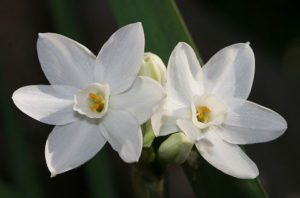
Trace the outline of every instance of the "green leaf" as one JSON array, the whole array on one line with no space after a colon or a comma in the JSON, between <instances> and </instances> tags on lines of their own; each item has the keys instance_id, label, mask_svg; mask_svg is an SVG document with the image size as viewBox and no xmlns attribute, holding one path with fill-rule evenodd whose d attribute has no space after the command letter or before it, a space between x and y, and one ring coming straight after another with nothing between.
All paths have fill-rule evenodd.
<instances>
[{"instance_id":1,"label":"green leaf","mask_svg":"<svg viewBox=\"0 0 300 198\"><path fill-rule=\"evenodd\" d=\"M195 156L195 160L184 163L183 168L194 190L198 197L202 197L217 198L221 197L244 198L264 198L268 197L264 189L263 188L259 179L238 179L225 174L215 168L204 160L199 154L197 150L196 150L191 154Z\"/></svg>"},{"instance_id":2,"label":"green leaf","mask_svg":"<svg viewBox=\"0 0 300 198\"><path fill-rule=\"evenodd\" d=\"M180 14L174 1L168 0L109 0L112 9L117 22L120 27L128 24L141 21L144 29L146 41L146 51L150 51L154 53L159 55L166 64L171 52L176 45L180 41L187 42L197 51L195 46L183 20Z\"/></svg>"},{"instance_id":3,"label":"green leaf","mask_svg":"<svg viewBox=\"0 0 300 198\"><path fill-rule=\"evenodd\" d=\"M197 52L195 45L173 0L109 0L113 12L119 26L123 26L130 23L141 21L144 29L146 40L146 51L150 51L160 56L166 64L167 62L172 50L178 42L183 41L189 43L194 49ZM224 195L233 195L229 197L254 197L258 198L267 196L259 180L260 179L248 180L235 179L220 172L210 165L202 158L198 156L197 160L201 167L197 169L195 169L188 164L184 164L184 170L190 182L197 197L227 197Z\"/></svg>"}]
</instances>

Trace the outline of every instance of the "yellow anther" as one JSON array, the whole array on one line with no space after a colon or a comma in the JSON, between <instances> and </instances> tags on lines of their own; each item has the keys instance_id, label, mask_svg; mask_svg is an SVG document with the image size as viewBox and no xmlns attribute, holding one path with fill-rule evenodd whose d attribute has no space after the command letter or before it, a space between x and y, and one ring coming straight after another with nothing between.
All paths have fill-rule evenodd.
<instances>
[{"instance_id":1,"label":"yellow anther","mask_svg":"<svg viewBox=\"0 0 300 198\"><path fill-rule=\"evenodd\" d=\"M92 93L89 93L89 96L97 102L99 103L103 103L103 100L99 98L96 94Z\"/></svg>"},{"instance_id":2,"label":"yellow anther","mask_svg":"<svg viewBox=\"0 0 300 198\"><path fill-rule=\"evenodd\" d=\"M209 119L211 112L211 110L206 106L200 106L202 107L198 107L196 108L197 112L197 117L198 121L202 122L203 123L207 123Z\"/></svg>"},{"instance_id":3,"label":"yellow anther","mask_svg":"<svg viewBox=\"0 0 300 198\"><path fill-rule=\"evenodd\" d=\"M211 112L211 111L208 107L204 106L201 107L203 111L207 112Z\"/></svg>"},{"instance_id":4,"label":"yellow anther","mask_svg":"<svg viewBox=\"0 0 300 198\"><path fill-rule=\"evenodd\" d=\"M96 100L101 104L103 104L103 100L101 99Z\"/></svg>"},{"instance_id":5,"label":"yellow anther","mask_svg":"<svg viewBox=\"0 0 300 198\"><path fill-rule=\"evenodd\" d=\"M203 115L203 113L201 109L199 108L197 108L198 118L199 119L201 119Z\"/></svg>"},{"instance_id":6,"label":"yellow anther","mask_svg":"<svg viewBox=\"0 0 300 198\"><path fill-rule=\"evenodd\" d=\"M92 112L93 111L99 108L101 106L98 104L94 104L91 108Z\"/></svg>"},{"instance_id":7,"label":"yellow anther","mask_svg":"<svg viewBox=\"0 0 300 198\"><path fill-rule=\"evenodd\" d=\"M97 100L100 98L95 94L93 93L89 93L89 95L92 99Z\"/></svg>"}]
</instances>

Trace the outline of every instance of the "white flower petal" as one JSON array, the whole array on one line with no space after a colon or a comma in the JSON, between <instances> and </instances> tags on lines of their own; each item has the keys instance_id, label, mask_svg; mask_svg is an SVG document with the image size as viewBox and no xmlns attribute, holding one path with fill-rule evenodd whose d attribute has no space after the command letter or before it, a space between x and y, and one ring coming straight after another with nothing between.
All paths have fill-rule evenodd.
<instances>
[{"instance_id":1,"label":"white flower petal","mask_svg":"<svg viewBox=\"0 0 300 198\"><path fill-rule=\"evenodd\" d=\"M79 90L73 87L60 85L33 85L20 88L14 92L12 98L16 106L23 112L33 118L44 123L54 125L61 125L69 123L77 120L79 115L73 111L74 94Z\"/></svg>"},{"instance_id":2,"label":"white flower petal","mask_svg":"<svg viewBox=\"0 0 300 198\"><path fill-rule=\"evenodd\" d=\"M273 140L282 135L287 128L287 124L284 118L277 113L267 108L251 102L242 99L234 98L228 99L227 102L229 109L223 125L224 130L220 134L224 140L234 144L247 144L264 142Z\"/></svg>"},{"instance_id":3,"label":"white flower petal","mask_svg":"<svg viewBox=\"0 0 300 198\"><path fill-rule=\"evenodd\" d=\"M152 115L151 120L151 125L154 133L156 137L158 137L160 132L161 125L161 121L163 109L161 107L159 110Z\"/></svg>"},{"instance_id":4,"label":"white flower petal","mask_svg":"<svg viewBox=\"0 0 300 198\"><path fill-rule=\"evenodd\" d=\"M106 141L99 130L97 123L93 122L95 120L87 119L84 119L62 126L56 126L50 134L47 140L46 144L45 153L47 165L52 175L53 176L67 171L75 168L81 165L86 162L94 156L104 145Z\"/></svg>"},{"instance_id":5,"label":"white flower petal","mask_svg":"<svg viewBox=\"0 0 300 198\"><path fill-rule=\"evenodd\" d=\"M188 44L181 42L176 46L171 55L168 64L167 71L167 75L166 92L168 93L168 97L172 98L174 100L179 104L184 105L190 107L191 102L194 95L202 95L203 91L203 83L202 72L201 67L193 50Z\"/></svg>"},{"instance_id":6,"label":"white flower petal","mask_svg":"<svg viewBox=\"0 0 300 198\"><path fill-rule=\"evenodd\" d=\"M252 50L248 43L239 43L227 47L223 49L218 52L205 64L203 68L204 82L205 89L207 93L214 93L222 97L236 97L246 99L249 95L252 85L254 76L255 64L254 55Z\"/></svg>"},{"instance_id":7,"label":"white flower petal","mask_svg":"<svg viewBox=\"0 0 300 198\"><path fill-rule=\"evenodd\" d=\"M215 128L205 132L205 138L203 138L196 143L196 147L204 159L205 159L216 168L227 174L237 178L246 179L252 179L258 176L259 173L257 167L253 161L246 155L238 145L231 144L224 141L218 135L214 130L220 130Z\"/></svg>"},{"instance_id":8,"label":"white flower petal","mask_svg":"<svg viewBox=\"0 0 300 198\"><path fill-rule=\"evenodd\" d=\"M188 120L177 120L177 124L178 126L185 134L190 140L193 144L194 143L199 140L204 136L204 132L203 132L193 124L194 123Z\"/></svg>"},{"instance_id":9,"label":"white flower petal","mask_svg":"<svg viewBox=\"0 0 300 198\"><path fill-rule=\"evenodd\" d=\"M99 125L100 130L112 147L112 148L118 152L120 156L124 161L129 163L138 161L141 154L142 146L143 142L141 129L139 124L135 118L129 113L125 111L119 110L110 110L106 114L103 119Z\"/></svg>"},{"instance_id":10,"label":"white flower petal","mask_svg":"<svg viewBox=\"0 0 300 198\"><path fill-rule=\"evenodd\" d=\"M192 114L190 108L188 108L180 106L168 101L167 103L168 103L166 108L162 110L161 114L160 127L154 125L154 126L153 130L157 130L158 127L159 129L159 136L161 136L168 135L172 133L177 132L180 130L177 125L176 121L179 119L187 119L187 120L191 119Z\"/></svg>"},{"instance_id":11,"label":"white flower petal","mask_svg":"<svg viewBox=\"0 0 300 198\"><path fill-rule=\"evenodd\" d=\"M112 94L115 94L123 92L131 86L135 79L142 63L144 52L144 46L145 45L143 28L140 22L138 23L130 24L121 28L112 35L109 39L103 46L97 57L96 61L96 65L94 75L96 82L103 84L109 84Z\"/></svg>"},{"instance_id":12,"label":"white flower petal","mask_svg":"<svg viewBox=\"0 0 300 198\"><path fill-rule=\"evenodd\" d=\"M138 120L139 124L146 122L151 116L161 105L165 96L164 90L160 84L152 79L148 77L137 77L135 81L132 86L126 91L118 95L111 96L110 101L110 107L114 109L124 110L130 112Z\"/></svg>"},{"instance_id":13,"label":"white flower petal","mask_svg":"<svg viewBox=\"0 0 300 198\"><path fill-rule=\"evenodd\" d=\"M93 76L95 60L95 57L87 48L73 40L61 35L53 33L40 33L37 43L37 48L39 60L42 68L48 80L51 84L55 84L66 85L74 86L81 89L93 81Z\"/></svg>"}]
</instances>

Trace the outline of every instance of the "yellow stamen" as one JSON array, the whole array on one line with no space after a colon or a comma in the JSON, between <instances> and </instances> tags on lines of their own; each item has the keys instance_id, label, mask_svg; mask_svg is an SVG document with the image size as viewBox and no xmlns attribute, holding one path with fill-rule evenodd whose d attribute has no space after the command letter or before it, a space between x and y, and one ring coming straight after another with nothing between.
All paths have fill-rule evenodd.
<instances>
[{"instance_id":1,"label":"yellow stamen","mask_svg":"<svg viewBox=\"0 0 300 198\"><path fill-rule=\"evenodd\" d=\"M100 98L95 94L93 93L89 93L89 95L92 99L97 100Z\"/></svg>"},{"instance_id":2,"label":"yellow stamen","mask_svg":"<svg viewBox=\"0 0 300 198\"><path fill-rule=\"evenodd\" d=\"M98 104L94 104L91 108L92 112L93 111L99 108L100 105Z\"/></svg>"},{"instance_id":3,"label":"yellow stamen","mask_svg":"<svg viewBox=\"0 0 300 198\"><path fill-rule=\"evenodd\" d=\"M102 99L98 99L97 101L102 104L103 104L103 100Z\"/></svg>"},{"instance_id":4,"label":"yellow stamen","mask_svg":"<svg viewBox=\"0 0 300 198\"><path fill-rule=\"evenodd\" d=\"M96 94L92 93L89 93L89 96L97 102L99 103L103 103L103 100L99 98Z\"/></svg>"},{"instance_id":5,"label":"yellow stamen","mask_svg":"<svg viewBox=\"0 0 300 198\"><path fill-rule=\"evenodd\" d=\"M200 107L204 110L203 111L207 112L211 112L211 111L208 107L204 106Z\"/></svg>"},{"instance_id":6,"label":"yellow stamen","mask_svg":"<svg viewBox=\"0 0 300 198\"><path fill-rule=\"evenodd\" d=\"M206 106L200 106L202 107L197 107L196 109L197 113L197 117L198 121L202 122L203 123L207 123L209 119L211 112L211 110Z\"/></svg>"},{"instance_id":7,"label":"yellow stamen","mask_svg":"<svg viewBox=\"0 0 300 198\"><path fill-rule=\"evenodd\" d=\"M201 119L203 115L203 113L201 109L199 108L197 108L198 118L199 119Z\"/></svg>"}]
</instances>

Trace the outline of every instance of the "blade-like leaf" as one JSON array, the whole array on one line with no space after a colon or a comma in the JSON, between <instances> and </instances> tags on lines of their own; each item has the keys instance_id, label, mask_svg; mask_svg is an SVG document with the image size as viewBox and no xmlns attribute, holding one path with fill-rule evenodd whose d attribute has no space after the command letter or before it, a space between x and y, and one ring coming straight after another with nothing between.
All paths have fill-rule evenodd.
<instances>
[{"instance_id":1,"label":"blade-like leaf","mask_svg":"<svg viewBox=\"0 0 300 198\"><path fill-rule=\"evenodd\" d=\"M165 63L167 62L171 52L175 46L179 41L183 41L189 43L195 50L196 48L174 1L170 0L109 0L112 9L117 22L120 27L130 23L141 21L144 29L146 41L146 51L150 51L157 54L162 58Z\"/></svg>"},{"instance_id":2,"label":"blade-like leaf","mask_svg":"<svg viewBox=\"0 0 300 198\"><path fill-rule=\"evenodd\" d=\"M215 168L208 163L201 157L197 151L192 151L194 156L198 156L191 162L187 162L183 164L183 168L194 190L198 197L202 197L217 198L221 197L244 198L257 198L268 197L264 189L263 188L259 179L238 179L225 174Z\"/></svg>"},{"instance_id":3,"label":"blade-like leaf","mask_svg":"<svg viewBox=\"0 0 300 198\"><path fill-rule=\"evenodd\" d=\"M167 62L172 50L178 42L183 41L189 43L195 50L197 52L195 45L173 0L109 0L109 2L118 24L121 26L134 22L141 21L144 28L146 40L146 51L150 51L159 55L166 64ZM227 197L224 195L233 195L229 197L250 197L263 198L267 197L259 180L258 179L250 180L245 180L235 179L220 172L210 165L198 155L197 161L202 166L196 170L188 164L184 164L184 170L192 186L197 197Z\"/></svg>"}]
</instances>

